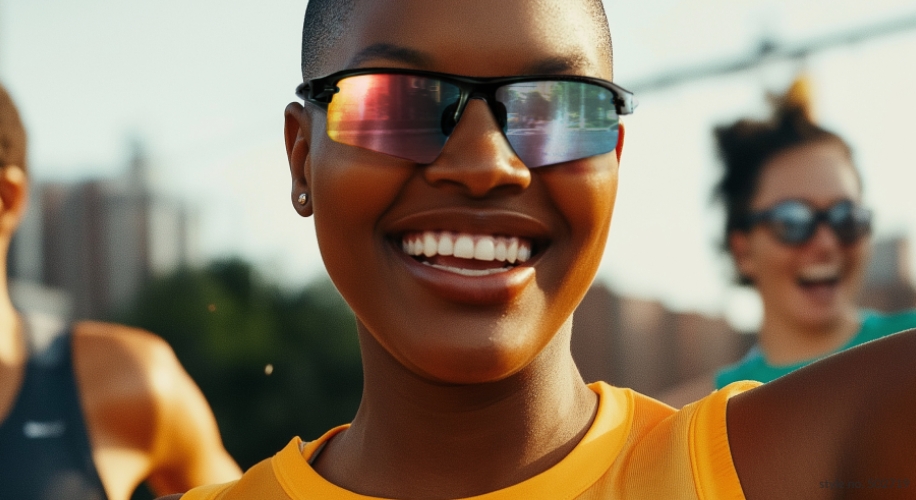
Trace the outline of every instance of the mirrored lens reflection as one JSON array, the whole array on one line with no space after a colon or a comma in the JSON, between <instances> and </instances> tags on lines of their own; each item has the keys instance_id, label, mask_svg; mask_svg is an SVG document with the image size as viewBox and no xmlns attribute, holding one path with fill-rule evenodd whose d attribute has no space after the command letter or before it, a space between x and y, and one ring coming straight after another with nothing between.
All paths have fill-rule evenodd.
<instances>
[{"instance_id":1,"label":"mirrored lens reflection","mask_svg":"<svg viewBox=\"0 0 916 500\"><path fill-rule=\"evenodd\" d=\"M797 244L806 240L812 235L815 228L815 216L812 210L803 204L796 202L786 202L775 207L771 220L771 224L781 239L787 243L793 244Z\"/></svg>"},{"instance_id":2,"label":"mirrored lens reflection","mask_svg":"<svg viewBox=\"0 0 916 500\"><path fill-rule=\"evenodd\" d=\"M866 209L856 206L851 202L839 202L827 211L827 219L829 223L834 229L841 242L845 244L853 243L870 232L870 212Z\"/></svg>"},{"instance_id":3,"label":"mirrored lens reflection","mask_svg":"<svg viewBox=\"0 0 916 500\"><path fill-rule=\"evenodd\" d=\"M332 140L345 144L356 146L421 163L431 163L439 155L447 138L443 131L443 117L445 109L458 101L460 93L458 88L438 80L417 76L376 74L348 77L338 83L339 91L328 106L327 133Z\"/></svg>"},{"instance_id":4,"label":"mirrored lens reflection","mask_svg":"<svg viewBox=\"0 0 916 500\"><path fill-rule=\"evenodd\" d=\"M548 81L544 82L527 82L508 85L497 90L496 98L505 105L507 111L506 122L506 136L519 158L530 168L570 161L613 151L617 145L619 121L612 93L603 87L589 83L568 81Z\"/></svg>"}]
</instances>

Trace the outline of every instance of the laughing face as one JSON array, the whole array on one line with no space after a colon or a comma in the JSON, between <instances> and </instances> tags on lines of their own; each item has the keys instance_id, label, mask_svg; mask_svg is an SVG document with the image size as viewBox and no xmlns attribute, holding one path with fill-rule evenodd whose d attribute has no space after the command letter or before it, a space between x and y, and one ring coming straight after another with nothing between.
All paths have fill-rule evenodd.
<instances>
[{"instance_id":1,"label":"laughing face","mask_svg":"<svg viewBox=\"0 0 916 500\"><path fill-rule=\"evenodd\" d=\"M781 243L765 225L758 225L747 234L737 233L732 236L731 241L737 265L743 274L753 281L763 300L766 314L778 315L787 323L810 329L828 328L856 311L855 303L868 253L868 238L862 238L851 244L842 244L836 234L825 224L820 224L812 238L798 247ZM756 194L752 201L751 211L766 210L784 200L799 200L821 211L841 201L861 202L861 187L854 168L845 152L836 144L825 142L794 147L777 155L764 166Z\"/></svg>"},{"instance_id":2,"label":"laughing face","mask_svg":"<svg viewBox=\"0 0 916 500\"><path fill-rule=\"evenodd\" d=\"M327 135L324 111L312 105L291 105L287 111L287 140L295 193L310 192L309 204L297 207L305 216L313 212L321 251L329 274L357 316L362 346L379 346L393 361L426 380L449 383L479 383L504 379L528 367L559 332L570 327L570 317L592 281L604 248L616 193L619 151L529 170L514 152L485 102L472 99L436 161L424 165L332 141ZM425 2L376 0L361 3L324 74L355 67L407 68L481 77L552 73L611 78L611 61L595 43L597 27L583 1L475 0Z\"/></svg>"}]
</instances>

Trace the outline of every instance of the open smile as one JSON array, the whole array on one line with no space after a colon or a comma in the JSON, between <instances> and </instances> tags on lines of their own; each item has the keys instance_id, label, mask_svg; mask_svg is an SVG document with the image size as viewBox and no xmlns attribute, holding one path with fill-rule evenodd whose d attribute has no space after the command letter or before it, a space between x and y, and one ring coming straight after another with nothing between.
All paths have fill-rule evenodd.
<instances>
[{"instance_id":1,"label":"open smile","mask_svg":"<svg viewBox=\"0 0 916 500\"><path fill-rule=\"evenodd\" d=\"M797 278L797 283L804 288L808 289L820 286L824 286L831 287L839 284L842 277L840 266L833 264L819 264L808 266L802 269Z\"/></svg>"},{"instance_id":2,"label":"open smile","mask_svg":"<svg viewBox=\"0 0 916 500\"><path fill-rule=\"evenodd\" d=\"M495 236L483 234L460 233L448 231L423 231L404 234L402 238L402 251L419 262L434 268L466 276L485 276L508 271L528 261L533 255L534 242L527 238L512 236Z\"/></svg>"},{"instance_id":3,"label":"open smile","mask_svg":"<svg viewBox=\"0 0 916 500\"><path fill-rule=\"evenodd\" d=\"M398 220L389 226L387 239L406 267L407 273L429 290L448 301L480 305L493 305L512 300L534 281L535 268L550 247L551 233L546 225L534 218L514 211L494 210L465 210L449 208L415 213Z\"/></svg>"}]
</instances>

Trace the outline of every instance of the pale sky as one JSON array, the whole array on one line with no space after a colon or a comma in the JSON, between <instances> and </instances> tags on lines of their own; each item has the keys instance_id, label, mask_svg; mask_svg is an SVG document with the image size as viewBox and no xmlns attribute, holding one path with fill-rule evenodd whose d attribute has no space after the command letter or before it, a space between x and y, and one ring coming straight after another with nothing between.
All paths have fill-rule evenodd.
<instances>
[{"instance_id":1,"label":"pale sky","mask_svg":"<svg viewBox=\"0 0 916 500\"><path fill-rule=\"evenodd\" d=\"M200 246L205 257L240 254L258 263L263 273L294 286L323 273L310 221L298 218L290 207L288 170L282 140L282 112L299 80L299 40L305 1L179 0L0 0L0 76L18 103L29 129L32 176L40 180L65 180L117 175L124 170L130 136L142 138L155 164L153 183L157 191L186 200L200 212ZM708 201L718 172L710 131L713 125L766 112L764 92L782 90L803 66L813 78L816 117L850 141L866 180L866 200L876 211L878 236L905 234L916 240L916 169L911 155L916 109L916 30L816 54L803 63L773 63L761 69L638 95L640 108L626 120L627 132L618 201L608 249L599 277L620 292L659 299L675 309L727 312L738 322L753 323L754 299L728 285L728 263L715 249L722 214ZM614 39L616 81L624 87L676 68L750 53L764 36L790 44L916 12L912 0L741 0L605 0ZM916 241L910 258L916 263Z\"/></svg>"}]
</instances>

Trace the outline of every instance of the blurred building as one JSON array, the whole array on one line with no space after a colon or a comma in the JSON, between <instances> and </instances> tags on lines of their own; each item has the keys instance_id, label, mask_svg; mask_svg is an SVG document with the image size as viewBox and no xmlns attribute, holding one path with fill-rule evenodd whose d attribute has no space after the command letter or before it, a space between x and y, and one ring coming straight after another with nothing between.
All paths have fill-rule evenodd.
<instances>
[{"instance_id":1,"label":"blurred building","mask_svg":"<svg viewBox=\"0 0 916 500\"><path fill-rule=\"evenodd\" d=\"M679 407L712 390L713 375L718 368L741 358L757 339L752 333L737 333L720 317L711 317L691 312L675 312L667 309L659 302L618 295L602 284L596 283L590 290L575 313L573 326L572 353L586 381L603 380L618 386L629 387ZM863 307L889 312L916 308L916 290L910 274L908 244L905 238L899 237L875 242L871 259L867 268L860 302Z\"/></svg>"},{"instance_id":2,"label":"blurred building","mask_svg":"<svg viewBox=\"0 0 916 500\"><path fill-rule=\"evenodd\" d=\"M603 380L618 386L629 387L647 395L657 395L683 382L703 375L722 365L738 359L754 341L754 336L734 332L722 318L710 317L691 312L681 313L668 310L659 302L620 296L602 284L594 284L575 313L573 325L572 353L583 376L588 381Z\"/></svg>"},{"instance_id":3,"label":"blurred building","mask_svg":"<svg viewBox=\"0 0 916 500\"><path fill-rule=\"evenodd\" d=\"M916 287L912 281L912 277L909 259L909 245L907 239L902 237L876 241L873 246L872 255L866 273L865 280L859 300L863 307L884 311L896 311L916 307Z\"/></svg>"},{"instance_id":4,"label":"blurred building","mask_svg":"<svg viewBox=\"0 0 916 500\"><path fill-rule=\"evenodd\" d=\"M140 148L136 148L127 174L119 178L68 183L46 183L33 186L28 214L14 240L9 260L11 277L65 292L72 318L101 318L126 304L152 276L166 272L194 260L196 252L195 224L189 210L181 202L154 194L148 186L148 160Z\"/></svg>"}]
</instances>

